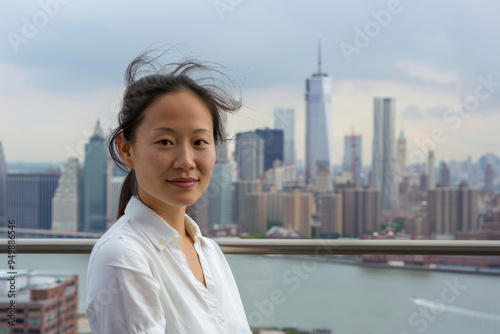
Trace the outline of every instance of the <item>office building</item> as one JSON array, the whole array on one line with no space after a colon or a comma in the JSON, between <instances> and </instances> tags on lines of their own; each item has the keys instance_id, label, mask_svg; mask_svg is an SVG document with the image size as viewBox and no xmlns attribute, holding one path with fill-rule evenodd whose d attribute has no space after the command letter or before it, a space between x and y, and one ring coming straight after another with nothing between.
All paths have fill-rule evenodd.
<instances>
[{"instance_id":1,"label":"office building","mask_svg":"<svg viewBox=\"0 0 500 334\"><path fill-rule=\"evenodd\" d=\"M246 132L244 133L237 133L235 144L235 158L238 168L238 179L242 180L243 179L254 180L260 178L264 173L264 140L254 132Z\"/></svg>"},{"instance_id":2,"label":"office building","mask_svg":"<svg viewBox=\"0 0 500 334\"><path fill-rule=\"evenodd\" d=\"M436 178L435 157L435 152L433 151L429 151L428 154L427 173L428 177L427 184L428 185L428 189L434 189L436 186Z\"/></svg>"},{"instance_id":3,"label":"office building","mask_svg":"<svg viewBox=\"0 0 500 334\"><path fill-rule=\"evenodd\" d=\"M98 119L95 127L94 132L89 141L85 146L84 181L84 225L83 227L85 232L102 232L106 231L107 225L107 190L108 164L108 152L105 138Z\"/></svg>"},{"instance_id":4,"label":"office building","mask_svg":"<svg viewBox=\"0 0 500 334\"><path fill-rule=\"evenodd\" d=\"M382 198L382 209L389 210L396 208L398 204L398 196L397 175L394 146L395 116L395 100L392 98L374 98L374 132L372 157L371 186L374 189L380 189Z\"/></svg>"},{"instance_id":5,"label":"office building","mask_svg":"<svg viewBox=\"0 0 500 334\"><path fill-rule=\"evenodd\" d=\"M108 206L107 213L108 211L107 218L107 227L109 228L117 219L121 189L126 177L122 176L113 176L109 178L109 191L107 191L107 200Z\"/></svg>"},{"instance_id":6,"label":"office building","mask_svg":"<svg viewBox=\"0 0 500 334\"><path fill-rule=\"evenodd\" d=\"M445 188L438 185L436 188L427 190L427 227L424 233L429 234L448 234L453 235L457 232L467 232L476 231L478 227L478 220L479 200L478 191L468 187L466 183L461 183L458 188Z\"/></svg>"},{"instance_id":7,"label":"office building","mask_svg":"<svg viewBox=\"0 0 500 334\"><path fill-rule=\"evenodd\" d=\"M368 186L361 188L356 188L351 184L346 184L344 185L336 185L335 192L342 195L343 229L343 234L347 237L358 237L362 234L368 233L370 234L376 231L379 231L381 214L381 191L377 189L373 189Z\"/></svg>"},{"instance_id":8,"label":"office building","mask_svg":"<svg viewBox=\"0 0 500 334\"><path fill-rule=\"evenodd\" d=\"M83 184L81 176L81 168L77 157L73 157L68 159L59 179L55 193L52 199L52 230L60 232L77 232L83 218L83 198L81 197Z\"/></svg>"},{"instance_id":9,"label":"office building","mask_svg":"<svg viewBox=\"0 0 500 334\"><path fill-rule=\"evenodd\" d=\"M351 182L356 184L359 186L363 186L362 173L362 135L351 134L353 135L344 135L344 156L343 160L342 171L346 172L350 172L352 177Z\"/></svg>"},{"instance_id":10,"label":"office building","mask_svg":"<svg viewBox=\"0 0 500 334\"><path fill-rule=\"evenodd\" d=\"M489 163L487 164L486 164L484 176L484 190L488 192L494 192L494 184L495 176L494 171L491 164Z\"/></svg>"},{"instance_id":11,"label":"office building","mask_svg":"<svg viewBox=\"0 0 500 334\"><path fill-rule=\"evenodd\" d=\"M284 131L280 129L258 129L254 132L264 140L264 171L268 170L273 168L274 163L277 161L282 163L284 160Z\"/></svg>"},{"instance_id":12,"label":"office building","mask_svg":"<svg viewBox=\"0 0 500 334\"><path fill-rule=\"evenodd\" d=\"M327 192L319 194L319 213L321 226L320 227L320 236L325 236L327 237L336 234L339 236L343 236L343 218L342 195L331 192Z\"/></svg>"},{"instance_id":13,"label":"office building","mask_svg":"<svg viewBox=\"0 0 500 334\"><path fill-rule=\"evenodd\" d=\"M406 141L403 130L401 130L400 135L397 142L397 170L398 174L397 183L401 183L406 176L407 176L406 155Z\"/></svg>"},{"instance_id":14,"label":"office building","mask_svg":"<svg viewBox=\"0 0 500 334\"><path fill-rule=\"evenodd\" d=\"M451 186L451 175L450 170L447 165L447 164L443 162L441 165L440 172L439 184L441 184L441 186L447 188Z\"/></svg>"},{"instance_id":15,"label":"office building","mask_svg":"<svg viewBox=\"0 0 500 334\"><path fill-rule=\"evenodd\" d=\"M268 226L283 226L283 192L278 192L276 188L271 188L267 195L267 218Z\"/></svg>"},{"instance_id":16,"label":"office building","mask_svg":"<svg viewBox=\"0 0 500 334\"><path fill-rule=\"evenodd\" d=\"M316 177L314 181L315 182L314 189L315 191L322 192L327 192L331 190L332 189L331 184L331 175L329 166L323 161L324 162L319 161L317 166L316 169Z\"/></svg>"},{"instance_id":17,"label":"office building","mask_svg":"<svg viewBox=\"0 0 500 334\"><path fill-rule=\"evenodd\" d=\"M316 206L313 194L308 192L301 192L297 189L293 189L291 193L283 193L283 227L287 229L296 229L299 233L301 237L311 237L311 226L312 216L317 213Z\"/></svg>"},{"instance_id":18,"label":"office building","mask_svg":"<svg viewBox=\"0 0 500 334\"><path fill-rule=\"evenodd\" d=\"M428 188L428 175L426 174L420 174L419 179L419 190L423 192L426 192Z\"/></svg>"},{"instance_id":19,"label":"office building","mask_svg":"<svg viewBox=\"0 0 500 334\"><path fill-rule=\"evenodd\" d=\"M216 163L212 172L210 183L205 193L208 199L209 206L208 210L209 214L209 226L210 228L216 225L222 225L226 226L232 224L232 202L233 198L232 193L232 165L227 161L225 162L216 162Z\"/></svg>"},{"instance_id":20,"label":"office building","mask_svg":"<svg viewBox=\"0 0 500 334\"><path fill-rule=\"evenodd\" d=\"M288 184L294 184L296 180L296 168L294 164L290 165L284 165L280 163L275 163L273 168L265 172L265 181L264 179L265 184L276 187L278 191L279 190L283 190L284 186Z\"/></svg>"},{"instance_id":21,"label":"office building","mask_svg":"<svg viewBox=\"0 0 500 334\"><path fill-rule=\"evenodd\" d=\"M318 165L331 167L332 132L332 83L331 79L327 74L322 72L321 65L321 50L319 50L318 59L318 73L312 74L311 78L306 79L306 154L305 160L306 174L306 184L314 183L316 168Z\"/></svg>"},{"instance_id":22,"label":"office building","mask_svg":"<svg viewBox=\"0 0 500 334\"><path fill-rule=\"evenodd\" d=\"M348 171L344 171L336 174L334 180L334 184L353 184L352 181L353 179L352 172Z\"/></svg>"},{"instance_id":23,"label":"office building","mask_svg":"<svg viewBox=\"0 0 500 334\"><path fill-rule=\"evenodd\" d=\"M267 227L267 209L268 205L267 200L267 193L257 192L252 193L248 193L246 197L246 216L244 228L247 232L266 232L268 228Z\"/></svg>"},{"instance_id":24,"label":"office building","mask_svg":"<svg viewBox=\"0 0 500 334\"><path fill-rule=\"evenodd\" d=\"M247 214L246 201L247 194L257 192L261 189L260 180L253 180L253 181L246 179L233 182L232 210L232 219L233 223L241 226L245 226L245 218Z\"/></svg>"},{"instance_id":25,"label":"office building","mask_svg":"<svg viewBox=\"0 0 500 334\"><path fill-rule=\"evenodd\" d=\"M52 228L52 200L56 190L61 173L57 170L51 170L44 173L7 173L7 189L6 214L9 219L16 219L16 228L42 229L49 230Z\"/></svg>"},{"instance_id":26,"label":"office building","mask_svg":"<svg viewBox=\"0 0 500 334\"><path fill-rule=\"evenodd\" d=\"M295 164L295 109L291 108L276 108L274 111L274 128L276 129L283 130L284 142L284 164L288 165Z\"/></svg>"}]
</instances>

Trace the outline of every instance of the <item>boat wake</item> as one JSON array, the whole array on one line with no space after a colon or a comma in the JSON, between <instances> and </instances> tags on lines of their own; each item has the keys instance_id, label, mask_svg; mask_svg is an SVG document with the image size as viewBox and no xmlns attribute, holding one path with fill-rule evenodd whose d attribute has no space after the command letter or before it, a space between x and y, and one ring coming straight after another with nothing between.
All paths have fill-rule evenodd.
<instances>
[{"instance_id":1,"label":"boat wake","mask_svg":"<svg viewBox=\"0 0 500 334\"><path fill-rule=\"evenodd\" d=\"M449 305L442 303L415 297L410 300L415 304L427 308L434 311L443 312L448 312L468 316L485 319L492 320L500 322L500 315L491 314L483 312L462 308Z\"/></svg>"}]
</instances>

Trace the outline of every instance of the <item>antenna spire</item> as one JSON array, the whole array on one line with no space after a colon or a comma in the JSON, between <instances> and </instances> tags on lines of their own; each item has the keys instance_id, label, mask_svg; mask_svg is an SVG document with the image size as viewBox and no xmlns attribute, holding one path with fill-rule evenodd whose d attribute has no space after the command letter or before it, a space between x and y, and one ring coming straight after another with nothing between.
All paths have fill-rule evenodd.
<instances>
[{"instance_id":1,"label":"antenna spire","mask_svg":"<svg viewBox=\"0 0 500 334\"><path fill-rule=\"evenodd\" d=\"M318 42L318 73L320 76L322 72L321 71L321 39L319 39Z\"/></svg>"}]
</instances>

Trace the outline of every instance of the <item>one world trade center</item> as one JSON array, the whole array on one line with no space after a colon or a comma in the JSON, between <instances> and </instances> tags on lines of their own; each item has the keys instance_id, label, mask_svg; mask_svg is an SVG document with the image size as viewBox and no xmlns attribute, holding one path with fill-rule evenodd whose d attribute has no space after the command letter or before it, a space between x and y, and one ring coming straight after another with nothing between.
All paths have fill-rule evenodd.
<instances>
[{"instance_id":1,"label":"one world trade center","mask_svg":"<svg viewBox=\"0 0 500 334\"><path fill-rule=\"evenodd\" d=\"M308 184L316 179L316 171L319 169L326 169L330 170L331 164L332 132L332 94L331 96L332 85L331 78L321 70L321 45L319 45L318 60L318 73L312 74L311 78L306 79L306 157L305 161L306 173L306 183Z\"/></svg>"}]
</instances>

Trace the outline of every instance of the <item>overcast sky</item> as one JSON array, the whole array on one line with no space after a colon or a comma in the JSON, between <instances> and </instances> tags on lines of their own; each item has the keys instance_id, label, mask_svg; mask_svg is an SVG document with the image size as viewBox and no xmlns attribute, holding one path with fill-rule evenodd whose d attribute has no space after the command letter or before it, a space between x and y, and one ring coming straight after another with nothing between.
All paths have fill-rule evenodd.
<instances>
[{"instance_id":1,"label":"overcast sky","mask_svg":"<svg viewBox=\"0 0 500 334\"><path fill-rule=\"evenodd\" d=\"M83 156L83 148L99 118L106 128L116 125L116 115L123 84L123 73L129 61L153 43L173 43L184 54L223 64L241 89L246 107L230 118L230 130L241 131L272 126L272 112L275 107L293 107L296 111L296 151L299 158L304 156L305 79L317 70L317 42L322 39L323 71L331 76L333 84L333 143L332 152L333 164L341 163L343 154L343 135L350 133L350 125L363 136L363 165L370 165L373 128L372 97L388 96L396 98L396 138L402 128L407 138L408 152L417 158L428 149L420 143L426 142L435 148L437 160L465 160L469 155L475 160L489 151L500 155L500 42L500 3L496 1L428 0L376 1L357 0L341 1L248 0L124 1L42 0L38 1L5 1L0 12L0 135L7 161L64 161L71 155ZM180 54L170 54L171 61Z\"/></svg>"}]
</instances>

